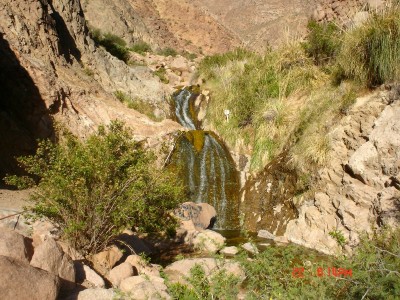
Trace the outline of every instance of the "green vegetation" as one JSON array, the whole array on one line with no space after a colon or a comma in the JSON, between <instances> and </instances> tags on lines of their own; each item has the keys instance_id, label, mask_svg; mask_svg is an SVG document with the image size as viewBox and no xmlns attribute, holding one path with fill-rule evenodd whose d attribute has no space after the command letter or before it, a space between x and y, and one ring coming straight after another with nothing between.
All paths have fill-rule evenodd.
<instances>
[{"instance_id":1,"label":"green vegetation","mask_svg":"<svg viewBox=\"0 0 400 300\"><path fill-rule=\"evenodd\" d=\"M143 114L144 114L154 121L161 121L161 119L154 114L155 109L156 109L155 105L151 103L148 101L143 100L137 97L133 99L128 95L121 91L116 91L114 94L119 101L127 105L127 107L135 110Z\"/></svg>"},{"instance_id":2,"label":"green vegetation","mask_svg":"<svg viewBox=\"0 0 400 300\"><path fill-rule=\"evenodd\" d=\"M317 65L325 65L333 61L336 57L340 49L341 43L341 38L339 28L333 23L326 23L320 24L313 20L311 20L307 26L309 32L307 40L302 44L308 56L312 58Z\"/></svg>"},{"instance_id":3,"label":"green vegetation","mask_svg":"<svg viewBox=\"0 0 400 300\"><path fill-rule=\"evenodd\" d=\"M159 68L155 71L154 70L154 75L155 75L160 78L161 82L166 83L164 84L168 84L169 82L169 81L166 75L166 69L162 66Z\"/></svg>"},{"instance_id":4,"label":"green vegetation","mask_svg":"<svg viewBox=\"0 0 400 300\"><path fill-rule=\"evenodd\" d=\"M168 47L166 48L160 49L157 53L157 54L165 56L170 56L174 57L178 55L178 53L175 49Z\"/></svg>"},{"instance_id":5,"label":"green vegetation","mask_svg":"<svg viewBox=\"0 0 400 300\"><path fill-rule=\"evenodd\" d=\"M346 31L340 30L333 24L318 24L312 21L308 24L309 33L306 40L289 42L274 50L268 50L263 55L240 49L226 53L205 57L199 67L199 74L205 81L204 87L211 91L212 98L209 104L206 117L212 130L216 131L232 149L245 154L251 154L251 171L259 171L278 154L288 148L291 165L300 177L323 165L328 161L331 150L329 132L343 114L348 114L352 106L365 87L370 87L386 82L400 79L400 9L396 6L379 15L375 14L361 27ZM228 123L223 113L226 108L231 112Z\"/></svg>"},{"instance_id":6,"label":"green vegetation","mask_svg":"<svg viewBox=\"0 0 400 300\"><path fill-rule=\"evenodd\" d=\"M128 63L129 59L129 50L126 46L126 42L122 38L110 33L103 34L99 29L91 29L91 36L96 43L104 47L110 54L127 63Z\"/></svg>"},{"instance_id":7,"label":"green vegetation","mask_svg":"<svg viewBox=\"0 0 400 300\"><path fill-rule=\"evenodd\" d=\"M337 242L340 246L344 246L346 244L346 240L342 232L340 231L334 230L336 231L333 231L329 232L329 235L337 241Z\"/></svg>"},{"instance_id":8,"label":"green vegetation","mask_svg":"<svg viewBox=\"0 0 400 300\"><path fill-rule=\"evenodd\" d=\"M349 32L345 35L342 49L338 59L338 63L345 76L356 80L371 87L387 82L400 79L400 6L394 6L394 8L390 9L382 14L375 14L362 26L354 30Z\"/></svg>"},{"instance_id":9,"label":"green vegetation","mask_svg":"<svg viewBox=\"0 0 400 300\"><path fill-rule=\"evenodd\" d=\"M143 55L144 54L147 52L151 52L152 50L150 45L145 42L141 41L137 41L139 42L135 42L130 49L130 50Z\"/></svg>"},{"instance_id":10,"label":"green vegetation","mask_svg":"<svg viewBox=\"0 0 400 300\"><path fill-rule=\"evenodd\" d=\"M372 241L365 236L361 237L361 245L352 257L343 257L323 256L315 252L305 251L302 247L290 245L286 247L270 247L249 259L248 255L242 252L235 260L241 265L245 273L245 280L241 283L238 277L221 272L210 278L206 277L203 269L199 266L193 268L186 284L169 284L169 290L173 299L202 299L236 299L240 290L245 295L245 299L380 299L397 299L400 292L400 229L393 230L385 229L374 234Z\"/></svg>"},{"instance_id":11,"label":"green vegetation","mask_svg":"<svg viewBox=\"0 0 400 300\"><path fill-rule=\"evenodd\" d=\"M130 132L120 122L114 122L107 127L100 127L97 133L91 135L84 143L69 133L63 133L59 138L59 144L54 144L47 140L39 142L36 155L18 158L21 165L34 178L39 178L37 188L31 199L33 203L32 211L35 216L47 218L60 226L64 238L68 240L73 247L88 255L95 253L101 250L123 230L127 228L133 228L145 232L162 231L175 226L176 221L169 212L182 201L182 185L173 173L158 170L154 164L155 156L150 152L144 150L140 144L134 141ZM10 184L17 184L21 187L36 184L31 177L20 177L12 176L5 179Z\"/></svg>"}]
</instances>

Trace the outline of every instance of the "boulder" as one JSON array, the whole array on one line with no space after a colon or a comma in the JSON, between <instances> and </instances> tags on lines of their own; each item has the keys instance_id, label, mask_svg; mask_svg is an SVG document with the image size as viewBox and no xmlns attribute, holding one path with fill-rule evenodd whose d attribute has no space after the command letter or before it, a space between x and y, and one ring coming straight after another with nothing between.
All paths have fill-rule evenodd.
<instances>
[{"instance_id":1,"label":"boulder","mask_svg":"<svg viewBox=\"0 0 400 300\"><path fill-rule=\"evenodd\" d=\"M160 276L160 273L156 265L150 264L144 260L141 256L137 255L131 255L126 258L125 262L130 264L135 270L136 268L137 273L140 274L152 276Z\"/></svg>"},{"instance_id":2,"label":"boulder","mask_svg":"<svg viewBox=\"0 0 400 300\"><path fill-rule=\"evenodd\" d=\"M210 205L206 203L185 202L181 204L181 206L174 213L182 220L192 220L197 230L200 230L210 228L213 226L216 219L216 210Z\"/></svg>"},{"instance_id":3,"label":"boulder","mask_svg":"<svg viewBox=\"0 0 400 300\"><path fill-rule=\"evenodd\" d=\"M0 256L0 283L1 299L36 300L41 300L45 299L47 300L56 299L60 288L60 281L58 277L46 271L34 267L22 261L10 257Z\"/></svg>"},{"instance_id":4,"label":"boulder","mask_svg":"<svg viewBox=\"0 0 400 300\"><path fill-rule=\"evenodd\" d=\"M238 248L234 246L229 246L231 247L225 247L219 252L222 254L226 256L235 256L239 251L239 249Z\"/></svg>"},{"instance_id":5,"label":"boulder","mask_svg":"<svg viewBox=\"0 0 400 300\"><path fill-rule=\"evenodd\" d=\"M129 277L134 275L134 270L133 266L129 263L125 262L115 267L108 273L107 277L114 287L118 287L122 280Z\"/></svg>"},{"instance_id":6,"label":"boulder","mask_svg":"<svg viewBox=\"0 0 400 300\"><path fill-rule=\"evenodd\" d=\"M66 300L111 300L115 299L115 293L113 289L92 288L88 289L86 289L78 292L78 293L72 295L65 299Z\"/></svg>"},{"instance_id":7,"label":"boulder","mask_svg":"<svg viewBox=\"0 0 400 300\"><path fill-rule=\"evenodd\" d=\"M223 271L237 276L240 280L244 280L245 275L239 264L239 263L228 260L223 259L219 260L212 258L191 258L177 261L166 267L164 271L168 276L169 281L173 282L186 283L186 278L190 276L190 270L194 268L197 265L202 267L207 277L211 277L218 273L218 272Z\"/></svg>"},{"instance_id":8,"label":"boulder","mask_svg":"<svg viewBox=\"0 0 400 300\"><path fill-rule=\"evenodd\" d=\"M93 268L101 274L104 275L115 266L118 261L123 257L123 253L122 252L119 248L115 246L112 246L100 252L92 256Z\"/></svg>"},{"instance_id":9,"label":"boulder","mask_svg":"<svg viewBox=\"0 0 400 300\"><path fill-rule=\"evenodd\" d=\"M178 57L174 58L170 64L170 69L175 71L184 72L182 71L187 71L189 70L187 62L185 58L181 56L176 56Z\"/></svg>"},{"instance_id":10,"label":"boulder","mask_svg":"<svg viewBox=\"0 0 400 300\"><path fill-rule=\"evenodd\" d=\"M86 280L89 284L89 285L94 287L103 288L105 285L103 278L99 275L92 269L88 266L78 261L77 261L75 262L74 262L76 273L76 282L81 284L82 283Z\"/></svg>"},{"instance_id":11,"label":"boulder","mask_svg":"<svg viewBox=\"0 0 400 300\"><path fill-rule=\"evenodd\" d=\"M74 265L71 259L68 255L64 253L61 247L52 238L48 237L46 240L37 247L36 247L30 263L32 266L40 268L60 277L62 279L61 284L62 289L71 289L75 287L75 270Z\"/></svg>"},{"instance_id":12,"label":"boulder","mask_svg":"<svg viewBox=\"0 0 400 300\"><path fill-rule=\"evenodd\" d=\"M0 255L5 256L12 258L17 259L23 262L29 263L29 252L27 246L27 242L24 237L24 236L10 229L4 227L0 227Z\"/></svg>"},{"instance_id":13,"label":"boulder","mask_svg":"<svg viewBox=\"0 0 400 300\"><path fill-rule=\"evenodd\" d=\"M201 251L212 253L215 253L222 248L225 242L225 238L220 234L214 231L210 230L205 230L197 234L197 235L193 240L193 246L197 249Z\"/></svg>"},{"instance_id":14,"label":"boulder","mask_svg":"<svg viewBox=\"0 0 400 300\"><path fill-rule=\"evenodd\" d=\"M266 230L259 230L257 236L261 238L270 239L272 239L272 241L275 237L275 235Z\"/></svg>"},{"instance_id":15,"label":"boulder","mask_svg":"<svg viewBox=\"0 0 400 300\"><path fill-rule=\"evenodd\" d=\"M243 243L242 248L249 252L253 254L258 254L259 252L256 246L252 243L249 242L244 244Z\"/></svg>"},{"instance_id":16,"label":"boulder","mask_svg":"<svg viewBox=\"0 0 400 300\"><path fill-rule=\"evenodd\" d=\"M289 243L289 241L287 237L283 236L278 236L274 239L274 243L275 242L279 244L285 244Z\"/></svg>"},{"instance_id":17,"label":"boulder","mask_svg":"<svg viewBox=\"0 0 400 300\"><path fill-rule=\"evenodd\" d=\"M139 300L166 299L171 299L167 292L167 287L164 282L163 278L156 276L141 275L129 277L123 280L120 285L120 289L124 292L129 293L131 299Z\"/></svg>"}]
</instances>

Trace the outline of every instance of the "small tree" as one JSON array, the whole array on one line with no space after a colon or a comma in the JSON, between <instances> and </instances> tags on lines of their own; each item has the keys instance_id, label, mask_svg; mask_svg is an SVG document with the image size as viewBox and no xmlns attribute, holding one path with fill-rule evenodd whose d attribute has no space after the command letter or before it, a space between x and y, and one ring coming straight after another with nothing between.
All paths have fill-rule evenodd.
<instances>
[{"instance_id":1,"label":"small tree","mask_svg":"<svg viewBox=\"0 0 400 300\"><path fill-rule=\"evenodd\" d=\"M71 134L63 134L60 144L54 144L49 141L40 141L36 155L18 158L21 164L27 172L40 178L36 192L32 195L33 213L40 217L46 217L51 221L59 225L65 238L71 242L74 247L86 254L93 254L104 248L124 228L135 228L140 231L159 231L175 226L176 222L169 212L178 205L181 198L182 186L171 172L157 170L154 165L154 156L151 152L145 151L139 143L135 142L127 129L118 121L107 127L100 127L97 133L89 137L84 143ZM10 176L5 179L11 184L33 184L32 178Z\"/></svg>"}]
</instances>

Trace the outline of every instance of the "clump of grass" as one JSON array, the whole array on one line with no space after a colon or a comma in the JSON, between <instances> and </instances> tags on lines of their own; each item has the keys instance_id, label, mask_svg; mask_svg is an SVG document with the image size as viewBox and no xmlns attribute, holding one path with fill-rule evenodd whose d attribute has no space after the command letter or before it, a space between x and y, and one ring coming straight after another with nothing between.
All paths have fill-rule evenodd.
<instances>
[{"instance_id":1,"label":"clump of grass","mask_svg":"<svg viewBox=\"0 0 400 300\"><path fill-rule=\"evenodd\" d=\"M156 108L153 104L137 97L133 98L121 91L117 91L113 93L119 101L127 105L128 108L133 109L149 117L151 120L156 121L160 121L161 119L154 114L154 112Z\"/></svg>"},{"instance_id":2,"label":"clump of grass","mask_svg":"<svg viewBox=\"0 0 400 300\"><path fill-rule=\"evenodd\" d=\"M174 57L178 55L178 52L174 49L169 47L165 47L167 48L160 49L158 52L159 55L166 56L170 56Z\"/></svg>"},{"instance_id":3,"label":"clump of grass","mask_svg":"<svg viewBox=\"0 0 400 300\"><path fill-rule=\"evenodd\" d=\"M224 54L207 57L201 62L199 70L206 81L207 87L213 91L213 98L208 107L207 116L211 123L211 127L217 131L231 147L237 146L242 147L244 152L252 152L251 165L252 170L258 170L278 153L287 142L289 129L292 125L289 121L290 110L285 99L291 95L312 88L327 78L313 63L312 59L306 56L303 48L298 44L288 44L276 51L269 51L263 55L259 55L240 49ZM268 111L272 111L276 114L272 120L266 120L263 115ZM232 112L228 123L223 113L224 109L228 109Z\"/></svg>"},{"instance_id":4,"label":"clump of grass","mask_svg":"<svg viewBox=\"0 0 400 300\"><path fill-rule=\"evenodd\" d=\"M370 87L376 86L386 82L400 79L400 7L394 6L382 14L374 13L364 25L351 31L345 35L342 48L338 59L338 63L345 76L348 78L354 79Z\"/></svg>"},{"instance_id":5,"label":"clump of grass","mask_svg":"<svg viewBox=\"0 0 400 300\"><path fill-rule=\"evenodd\" d=\"M143 55L144 54L147 52L151 52L152 51L151 46L147 43L143 41L137 41L139 42L135 42L130 48L131 51L138 53Z\"/></svg>"},{"instance_id":6,"label":"clump of grass","mask_svg":"<svg viewBox=\"0 0 400 300\"><path fill-rule=\"evenodd\" d=\"M317 65L325 65L333 61L340 49L341 43L341 33L338 27L333 23L319 23L311 19L307 25L308 33L307 39L302 45L306 52L308 56L312 58Z\"/></svg>"}]
</instances>

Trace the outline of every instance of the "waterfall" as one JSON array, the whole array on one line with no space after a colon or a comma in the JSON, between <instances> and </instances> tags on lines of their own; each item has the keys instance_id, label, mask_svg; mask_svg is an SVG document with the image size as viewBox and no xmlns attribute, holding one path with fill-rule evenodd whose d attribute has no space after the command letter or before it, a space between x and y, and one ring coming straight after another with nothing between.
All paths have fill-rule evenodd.
<instances>
[{"instance_id":1,"label":"waterfall","mask_svg":"<svg viewBox=\"0 0 400 300\"><path fill-rule=\"evenodd\" d=\"M176 120L182 125L190 130L184 133L177 142L177 146L173 156L173 163L180 166L183 172L184 180L189 192L189 196L193 202L206 202L213 206L217 212L217 221L215 226L221 229L237 229L239 226L238 216L239 210L239 177L232 158L228 150L215 133L202 130L197 119L194 104L197 95L188 88L185 88L173 94L174 106L174 111L176 116Z\"/></svg>"}]
</instances>

